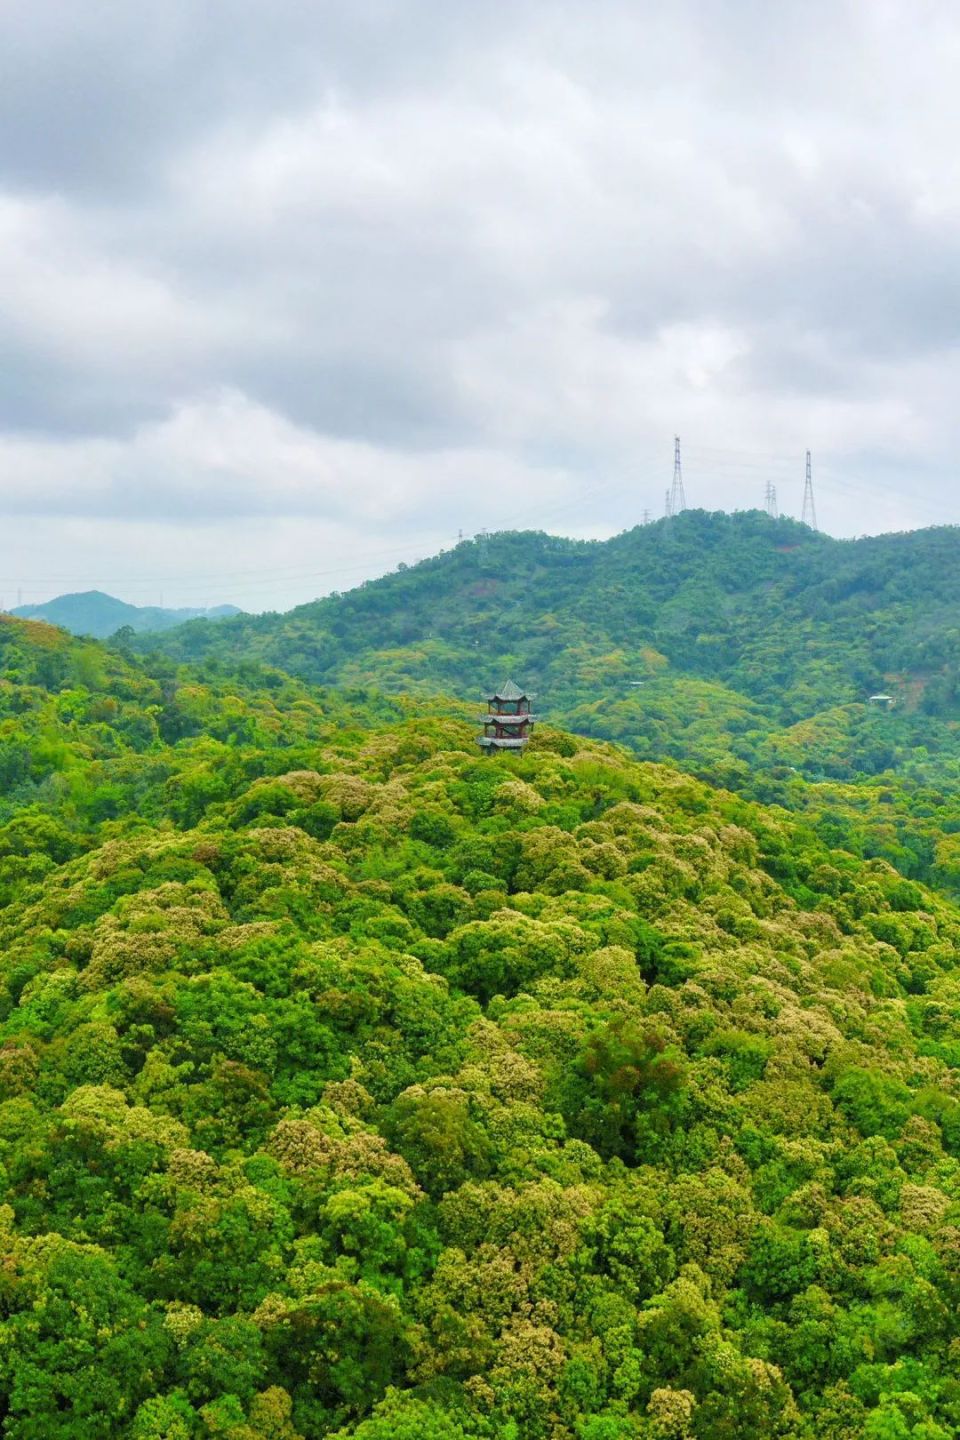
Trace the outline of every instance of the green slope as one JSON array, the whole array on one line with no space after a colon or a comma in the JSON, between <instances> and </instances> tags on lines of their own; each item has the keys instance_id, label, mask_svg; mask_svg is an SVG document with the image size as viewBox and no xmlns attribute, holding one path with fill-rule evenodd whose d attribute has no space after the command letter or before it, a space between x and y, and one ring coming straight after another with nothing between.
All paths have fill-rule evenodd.
<instances>
[{"instance_id":1,"label":"green slope","mask_svg":"<svg viewBox=\"0 0 960 1440\"><path fill-rule=\"evenodd\" d=\"M960 878L951 837L960 827L960 731L960 530L948 528L842 542L761 513L729 515L690 512L602 543L572 542L530 533L499 534L286 614L238 618L215 627L200 622L137 643L227 673L254 656L315 682L369 686L388 693L458 696L463 705L509 673L538 693L538 710L580 733L620 741L644 758L667 760L756 799L803 811L831 837L861 854L888 857L907 874L956 888ZM895 695L892 711L868 703L877 690Z\"/></svg>"},{"instance_id":2,"label":"green slope","mask_svg":"<svg viewBox=\"0 0 960 1440\"><path fill-rule=\"evenodd\" d=\"M18 728L57 762L0 834L35 825L30 867L12 867L0 913L0 1218L6 1232L0 1296L0 1418L11 1440L61 1435L84 1440L465 1440L604 1440L910 1437L945 1440L960 1422L960 1034L956 1033L960 910L877 861L829 849L810 827L661 767L544 727L526 757L478 758L471 726L361 694L315 693L269 670L203 681L154 658L152 674L130 658L10 620L2 628L6 743ZM126 786L117 813L105 818L88 799L106 781Z\"/></svg>"},{"instance_id":3,"label":"green slope","mask_svg":"<svg viewBox=\"0 0 960 1440\"><path fill-rule=\"evenodd\" d=\"M327 680L366 668L389 679L441 683L480 692L487 667L517 666L561 703L588 690L609 691L649 674L659 663L650 648L681 672L723 682L791 721L829 704L860 700L899 674L919 677L946 674L959 658L960 530L951 528L836 542L785 518L776 522L757 512L733 515L687 512L673 520L633 530L604 543L564 541L536 533L506 533L469 543L385 578L279 616L239 617L217 629L191 624L155 642L171 654L230 654L242 644L312 680Z\"/></svg>"},{"instance_id":4,"label":"green slope","mask_svg":"<svg viewBox=\"0 0 960 1440\"><path fill-rule=\"evenodd\" d=\"M672 520L634 530L602 543L564 541L534 533L507 533L472 542L388 577L281 615L237 618L215 628L199 623L141 642L182 658L256 656L311 681L376 683L383 690L420 688L474 696L502 672L518 672L558 717L585 703L620 706L641 725L645 701L639 682L660 675L718 683L761 708L767 724L788 725L836 705L865 702L875 690L893 690L903 710L956 716L955 686L960 656L960 530L950 528L842 542L760 513L729 515L688 512Z\"/></svg>"},{"instance_id":5,"label":"green slope","mask_svg":"<svg viewBox=\"0 0 960 1440\"><path fill-rule=\"evenodd\" d=\"M76 640L54 627L0 615L0 904L30 880L109 836L118 836L149 822L188 824L256 776L305 763L315 745L331 736L396 720L405 712L400 702L357 691L346 694L307 687L280 674L252 669L246 678L200 681L158 656L145 666L133 657L93 642Z\"/></svg>"}]
</instances>

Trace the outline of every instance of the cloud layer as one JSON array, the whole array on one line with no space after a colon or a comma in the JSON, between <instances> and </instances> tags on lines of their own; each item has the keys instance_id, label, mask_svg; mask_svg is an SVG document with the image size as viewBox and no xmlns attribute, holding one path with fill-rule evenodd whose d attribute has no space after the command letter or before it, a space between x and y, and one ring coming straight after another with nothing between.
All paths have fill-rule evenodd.
<instances>
[{"instance_id":1,"label":"cloud layer","mask_svg":"<svg viewBox=\"0 0 960 1440\"><path fill-rule=\"evenodd\" d=\"M607 534L662 508L676 430L684 437L689 502L717 508L759 504L770 478L786 511L799 509L805 447L814 449L821 522L838 534L956 519L956 492L960 166L955 147L960 20L947 0L758 3L693 0L653 7L622 0L350 0L91 1L5 0L0 30L0 601L18 587L32 600L73 586L100 584L140 600L155 597L283 605L350 583L484 526L530 524L578 534Z\"/></svg>"}]
</instances>

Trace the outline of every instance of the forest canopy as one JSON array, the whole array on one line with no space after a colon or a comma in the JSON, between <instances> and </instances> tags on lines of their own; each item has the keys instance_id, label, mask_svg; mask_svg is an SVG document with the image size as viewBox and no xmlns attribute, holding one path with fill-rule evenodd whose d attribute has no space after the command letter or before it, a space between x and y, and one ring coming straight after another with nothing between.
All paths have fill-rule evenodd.
<instances>
[{"instance_id":1,"label":"forest canopy","mask_svg":"<svg viewBox=\"0 0 960 1440\"><path fill-rule=\"evenodd\" d=\"M194 622L162 635L130 637L136 645L202 669L212 683L257 659L312 684L346 686L447 704L449 714L471 715L483 685L515 673L545 701L550 720L584 735L616 741L646 760L668 761L713 784L802 813L824 837L867 858L886 858L909 877L957 889L953 836L960 828L960 627L960 530L956 526L840 542L791 520L753 511L731 515L693 511L598 542L571 541L533 532L495 534L283 615L242 616L217 624ZM870 702L875 694L889 695L893 704Z\"/></svg>"},{"instance_id":2,"label":"forest canopy","mask_svg":"<svg viewBox=\"0 0 960 1440\"><path fill-rule=\"evenodd\" d=\"M432 702L316 688L258 662L203 674L11 620L0 622L0 719L6 779L0 841L0 1210L5 1236L0 1323L0 1416L7 1437L148 1440L406 1440L634 1440L638 1437L900 1437L945 1440L960 1428L960 1043L956 1015L960 910L880 856L857 854L808 815L766 806L607 744L544 725L526 755L482 759L470 726Z\"/></svg>"}]
</instances>

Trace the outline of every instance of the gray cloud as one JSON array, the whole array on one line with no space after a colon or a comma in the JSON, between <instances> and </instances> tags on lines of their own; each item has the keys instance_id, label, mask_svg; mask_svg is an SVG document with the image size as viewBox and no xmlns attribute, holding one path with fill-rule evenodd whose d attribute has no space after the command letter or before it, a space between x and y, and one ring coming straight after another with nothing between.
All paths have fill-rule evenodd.
<instances>
[{"instance_id":1,"label":"gray cloud","mask_svg":"<svg viewBox=\"0 0 960 1440\"><path fill-rule=\"evenodd\" d=\"M248 604L306 599L337 568L361 576L466 530L517 522L601 535L660 508L675 428L689 441L688 491L693 502L742 507L760 499L765 474L789 494L806 445L817 454L821 518L839 534L861 530L867 493L872 528L953 519L952 457L957 447L960 164L955 155L960 22L948 0L823 1L695 0L653 7L622 0L350 0L89 1L7 0L0 15L0 509L6 514L0 569L45 594L67 573L93 584L165 570L170 598L194 599L200 583Z\"/></svg>"}]
</instances>

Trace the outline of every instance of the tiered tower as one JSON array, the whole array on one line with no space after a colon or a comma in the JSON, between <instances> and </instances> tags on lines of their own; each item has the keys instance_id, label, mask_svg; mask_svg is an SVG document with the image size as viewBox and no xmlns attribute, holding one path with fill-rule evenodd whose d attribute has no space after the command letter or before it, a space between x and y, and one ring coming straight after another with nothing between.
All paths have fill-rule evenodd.
<instances>
[{"instance_id":1,"label":"tiered tower","mask_svg":"<svg viewBox=\"0 0 960 1440\"><path fill-rule=\"evenodd\" d=\"M501 750L524 751L529 741L530 733L537 718L531 711L531 698L508 679L487 701L488 713L480 718L485 730L476 743L489 755Z\"/></svg>"}]
</instances>

